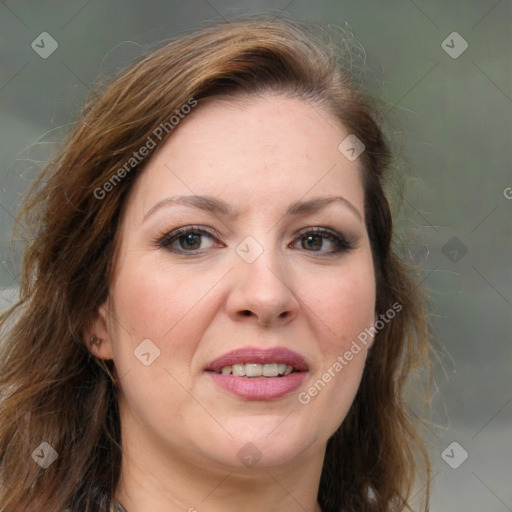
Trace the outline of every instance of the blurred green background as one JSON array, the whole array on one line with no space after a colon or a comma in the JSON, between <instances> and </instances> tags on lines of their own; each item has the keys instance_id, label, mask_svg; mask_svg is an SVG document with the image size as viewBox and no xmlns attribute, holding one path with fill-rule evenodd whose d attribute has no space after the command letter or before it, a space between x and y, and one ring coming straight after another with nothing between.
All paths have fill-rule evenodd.
<instances>
[{"instance_id":1,"label":"blurred green background","mask_svg":"<svg viewBox=\"0 0 512 512\"><path fill-rule=\"evenodd\" d=\"M0 2L0 159L0 309L13 301L21 257L19 244L8 244L14 215L31 180L48 159L74 121L92 81L105 80L161 42L211 21L264 11L279 16L283 12L297 19L325 26L331 24L352 32L364 49L367 66L366 81L371 92L389 104L388 119L399 123L402 131L394 138L403 139L408 185L399 224L408 228L417 239L402 247L410 259L424 261L423 280L431 295L434 325L450 356L434 404L436 425L427 430L435 471L432 512L497 512L512 510L512 442L511 314L512 310L511 232L512 194L512 4L511 0L393 1L276 0L244 1L205 0L177 1L12 1ZM55 52L43 59L30 45L45 31L59 44Z\"/></svg>"}]
</instances>

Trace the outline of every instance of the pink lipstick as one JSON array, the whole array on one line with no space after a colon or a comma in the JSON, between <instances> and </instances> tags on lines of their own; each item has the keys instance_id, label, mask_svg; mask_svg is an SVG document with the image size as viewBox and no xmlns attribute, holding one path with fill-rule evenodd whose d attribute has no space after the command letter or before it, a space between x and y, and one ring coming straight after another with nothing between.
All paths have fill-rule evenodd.
<instances>
[{"instance_id":1,"label":"pink lipstick","mask_svg":"<svg viewBox=\"0 0 512 512\"><path fill-rule=\"evenodd\" d=\"M285 396L296 390L304 381L307 377L309 368L305 358L299 354L284 347L277 347L266 349L255 347L247 347L231 351L219 357L206 365L205 370L217 386L234 395L247 400L274 400Z\"/></svg>"}]
</instances>

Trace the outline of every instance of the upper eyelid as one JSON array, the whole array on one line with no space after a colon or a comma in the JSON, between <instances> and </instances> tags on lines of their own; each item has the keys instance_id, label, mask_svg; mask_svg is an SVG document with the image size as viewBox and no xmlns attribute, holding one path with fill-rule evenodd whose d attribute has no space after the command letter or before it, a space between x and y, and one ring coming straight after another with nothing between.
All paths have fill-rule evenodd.
<instances>
[{"instance_id":1,"label":"upper eyelid","mask_svg":"<svg viewBox=\"0 0 512 512\"><path fill-rule=\"evenodd\" d=\"M200 233L202 236L207 235L218 241L222 241L222 237L218 231L210 227L199 225L187 225L178 227L170 231L158 240L158 245L165 247L176 241L182 235L188 233ZM294 243L306 234L311 233L320 234L327 238L329 234L337 238L342 242L352 245L353 240L336 230L325 226L308 226L301 229L295 233L293 241ZM182 251L192 253L195 251Z\"/></svg>"},{"instance_id":2,"label":"upper eyelid","mask_svg":"<svg viewBox=\"0 0 512 512\"><path fill-rule=\"evenodd\" d=\"M170 243L175 238L177 239L185 233L196 232L200 233L201 235L205 235L205 234L217 239L221 239L222 237L218 231L213 228L208 227L204 226L194 225L186 225L171 230L166 233L162 236L160 236L157 240L158 245L164 245L164 241Z\"/></svg>"},{"instance_id":3,"label":"upper eyelid","mask_svg":"<svg viewBox=\"0 0 512 512\"><path fill-rule=\"evenodd\" d=\"M329 234L329 233L345 239L347 237L341 233L339 231L329 227L323 226L308 226L308 227L300 229L296 234L296 235L300 235L304 233L314 232L317 233L325 233Z\"/></svg>"},{"instance_id":4,"label":"upper eyelid","mask_svg":"<svg viewBox=\"0 0 512 512\"><path fill-rule=\"evenodd\" d=\"M198 225L186 225L184 226L178 227L166 233L162 238L166 238L178 235L182 232L194 232L194 231L213 236L223 239L222 235L215 229L210 227ZM301 229L295 233L295 236L310 232L325 233L330 233L344 239L348 238L344 234L335 229L324 226L308 226Z\"/></svg>"}]
</instances>

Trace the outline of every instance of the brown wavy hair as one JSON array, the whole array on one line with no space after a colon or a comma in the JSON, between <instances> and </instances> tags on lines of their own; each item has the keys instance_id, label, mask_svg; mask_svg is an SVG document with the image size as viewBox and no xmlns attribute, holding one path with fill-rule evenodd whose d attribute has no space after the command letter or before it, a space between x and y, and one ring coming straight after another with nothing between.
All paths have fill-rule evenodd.
<instances>
[{"instance_id":1,"label":"brown wavy hair","mask_svg":"<svg viewBox=\"0 0 512 512\"><path fill-rule=\"evenodd\" d=\"M131 188L153 152L173 134L171 129L143 159L116 181L102 200L99 191L147 141L155 129L193 99L199 105L219 95L276 93L304 100L333 115L365 144L365 150L359 158L365 193L366 226L371 243L377 286L376 315L384 314L398 301L403 310L379 331L368 358L358 393L345 420L328 442L317 499L324 512L389 512L409 509L416 475L422 474L428 502L430 471L428 456L403 398L411 369L428 367L429 347L424 298L409 267L397 255L393 237L392 217L384 186L392 165L390 146L382 134L380 108L354 78L349 36L341 36L342 45L295 21L260 18L213 25L174 39L146 56L107 86L100 87L87 101L76 127L33 185L23 203L17 227L26 243L18 302L0 316L0 511L7 512L61 511L66 508L74 512L106 512L111 509L120 472L122 449L116 388L111 379L114 362L95 359L83 335L108 295L114 263L118 223ZM44 471L31 458L32 451L44 440L58 452L58 459ZM424 472L419 474L417 452Z\"/></svg>"}]
</instances>

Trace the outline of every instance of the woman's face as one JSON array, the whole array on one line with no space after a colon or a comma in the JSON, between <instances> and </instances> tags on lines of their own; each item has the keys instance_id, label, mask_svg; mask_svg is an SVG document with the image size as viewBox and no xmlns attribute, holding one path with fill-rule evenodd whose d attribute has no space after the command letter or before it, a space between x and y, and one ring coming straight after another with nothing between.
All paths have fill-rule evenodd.
<instances>
[{"instance_id":1,"label":"woman's face","mask_svg":"<svg viewBox=\"0 0 512 512\"><path fill-rule=\"evenodd\" d=\"M101 309L104 328L100 356L113 358L120 387L120 409L124 435L148 451L179 460L207 461L220 467L271 466L322 454L328 439L343 420L356 394L370 343L353 347L358 335L374 323L376 290L370 244L364 222L364 196L358 160L348 160L337 147L349 135L328 113L301 100L271 95L261 98L215 100L196 108L177 128L165 145L154 155L132 190L120 227L119 251L109 300Z\"/></svg>"}]
</instances>

